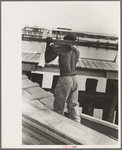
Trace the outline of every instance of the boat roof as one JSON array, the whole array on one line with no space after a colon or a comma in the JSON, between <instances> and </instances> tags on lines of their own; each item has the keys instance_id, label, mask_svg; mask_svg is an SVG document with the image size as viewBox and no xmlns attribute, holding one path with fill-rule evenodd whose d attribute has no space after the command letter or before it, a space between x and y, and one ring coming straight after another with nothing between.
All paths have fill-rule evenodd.
<instances>
[{"instance_id":1,"label":"boat roof","mask_svg":"<svg viewBox=\"0 0 122 150\"><path fill-rule=\"evenodd\" d=\"M71 30L68 29L68 30L61 28L63 29L59 28L61 29L52 29L52 31L59 31L67 33L65 32L71 32L77 34L79 36L81 36L93 38L104 38L109 39L118 40L118 36L116 35L110 34L106 34L102 33L104 34L99 33L87 32L83 32L79 31Z\"/></svg>"}]
</instances>

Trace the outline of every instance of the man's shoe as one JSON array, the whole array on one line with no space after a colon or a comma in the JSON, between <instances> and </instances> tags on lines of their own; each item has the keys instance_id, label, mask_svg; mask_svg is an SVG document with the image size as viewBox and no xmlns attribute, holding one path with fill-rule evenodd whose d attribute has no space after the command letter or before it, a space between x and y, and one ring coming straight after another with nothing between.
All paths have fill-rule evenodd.
<instances>
[{"instance_id":1,"label":"man's shoe","mask_svg":"<svg viewBox=\"0 0 122 150\"><path fill-rule=\"evenodd\" d=\"M69 114L66 112L64 112L64 116L68 118L69 118Z\"/></svg>"}]
</instances>

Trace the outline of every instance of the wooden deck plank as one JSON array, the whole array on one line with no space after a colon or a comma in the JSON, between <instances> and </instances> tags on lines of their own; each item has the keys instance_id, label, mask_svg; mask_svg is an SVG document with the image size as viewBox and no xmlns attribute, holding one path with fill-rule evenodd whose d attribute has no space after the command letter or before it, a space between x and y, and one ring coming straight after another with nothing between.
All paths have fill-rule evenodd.
<instances>
[{"instance_id":1,"label":"wooden deck plank","mask_svg":"<svg viewBox=\"0 0 122 150\"><path fill-rule=\"evenodd\" d=\"M56 132L60 132L63 133L63 137L67 136L76 141L82 144L93 145L111 145L111 144L115 145L119 143L117 141L110 138L111 136L116 138L117 136L117 130L115 127L115 133L111 133L111 135L109 131L110 137L100 133L98 128L98 132L93 129L98 127L99 121L97 123L93 121L92 122L93 125L91 129L88 127L87 126L88 125L85 118L85 120L82 120L83 122L86 126L79 124L73 121L50 110L51 108L53 111L53 105L54 99L53 95L49 92L47 92L41 88L39 87L31 87L31 88L24 90L22 90L22 102L23 106L22 111L33 119L45 125L48 125L48 127L54 128ZM34 83L28 79L22 79L23 83L29 83L27 84ZM69 133L68 128L69 124L71 126L71 130ZM102 128L104 129L104 124ZM74 135L75 132L75 137Z\"/></svg>"},{"instance_id":2,"label":"wooden deck plank","mask_svg":"<svg viewBox=\"0 0 122 150\"><path fill-rule=\"evenodd\" d=\"M33 87L39 86L39 84L31 82L29 79L24 79L26 80L22 80L22 89L25 89Z\"/></svg>"},{"instance_id":3,"label":"wooden deck plank","mask_svg":"<svg viewBox=\"0 0 122 150\"><path fill-rule=\"evenodd\" d=\"M93 59L94 64L99 68L97 69L103 70L103 68L99 63L98 61L94 60Z\"/></svg>"},{"instance_id":4,"label":"wooden deck plank","mask_svg":"<svg viewBox=\"0 0 122 150\"><path fill-rule=\"evenodd\" d=\"M41 130L36 129L36 126L31 126L32 124L30 123L29 125L26 119L22 118L22 125L23 129L22 132L23 134L21 135L24 135L23 138L22 138L24 142L30 145L57 145L61 143L63 144L61 145L67 144L67 142L62 142L65 140L61 141L59 140L60 138L60 136L57 137L58 140L56 140L56 135L53 139L52 135L54 135L54 132L53 134L49 131L45 129L42 127L38 128L41 129ZM70 142L69 144L71 144Z\"/></svg>"},{"instance_id":5,"label":"wooden deck plank","mask_svg":"<svg viewBox=\"0 0 122 150\"><path fill-rule=\"evenodd\" d=\"M30 133L27 133L27 129L23 126L23 129L22 129L22 140L25 143L29 145L40 145L41 143L38 140L34 139L34 137L29 135ZM24 130L26 130L24 131ZM26 132L25 132L26 131Z\"/></svg>"},{"instance_id":6,"label":"wooden deck plank","mask_svg":"<svg viewBox=\"0 0 122 150\"><path fill-rule=\"evenodd\" d=\"M105 71L106 70L111 70L105 65L107 64L103 63L103 61L99 61L99 62Z\"/></svg>"},{"instance_id":7,"label":"wooden deck plank","mask_svg":"<svg viewBox=\"0 0 122 150\"><path fill-rule=\"evenodd\" d=\"M45 103L45 105L48 109L53 110L54 108L53 107L54 97L45 97L47 98L39 99L44 105Z\"/></svg>"},{"instance_id":8,"label":"wooden deck plank","mask_svg":"<svg viewBox=\"0 0 122 150\"><path fill-rule=\"evenodd\" d=\"M105 70L110 70L105 66L107 65L103 65L105 64L101 61L97 61L100 66Z\"/></svg>"},{"instance_id":9,"label":"wooden deck plank","mask_svg":"<svg viewBox=\"0 0 122 150\"><path fill-rule=\"evenodd\" d=\"M35 99L40 99L48 97L52 97L52 94L49 92L47 92L39 87L34 87L32 88L26 89L28 92L32 94L34 100Z\"/></svg>"},{"instance_id":10,"label":"wooden deck plank","mask_svg":"<svg viewBox=\"0 0 122 150\"><path fill-rule=\"evenodd\" d=\"M28 84L31 83L29 84L34 83L32 81L27 78L28 79L22 80L22 84Z\"/></svg>"},{"instance_id":11,"label":"wooden deck plank","mask_svg":"<svg viewBox=\"0 0 122 150\"><path fill-rule=\"evenodd\" d=\"M31 62L37 62L38 64L37 59L39 59L41 54L39 54L37 53L33 58L28 61Z\"/></svg>"},{"instance_id":12,"label":"wooden deck plank","mask_svg":"<svg viewBox=\"0 0 122 150\"><path fill-rule=\"evenodd\" d=\"M86 126L91 128L92 129L97 131L103 134L113 138L117 140L118 138L118 126L114 124L108 122L100 119L98 119L94 117L89 116L82 113L81 116L81 123Z\"/></svg>"},{"instance_id":13,"label":"wooden deck plank","mask_svg":"<svg viewBox=\"0 0 122 150\"><path fill-rule=\"evenodd\" d=\"M32 83L30 84L24 84L22 85L22 89L27 89L32 87L36 87L40 85L36 83Z\"/></svg>"},{"instance_id":14,"label":"wooden deck plank","mask_svg":"<svg viewBox=\"0 0 122 150\"><path fill-rule=\"evenodd\" d=\"M37 145L73 145L80 144L76 142L74 143L72 139L70 141L68 140L69 138L66 139L65 137L64 139L64 135L63 137L61 133L61 135L56 133L58 132L53 129L53 130L49 127L48 129L48 126L46 126L40 122L37 122L40 124L36 124L37 120L35 123L35 120L31 119L31 117L26 116L28 115L23 114L22 121L23 124L21 124L25 127L26 124L26 128L24 128L27 135L28 133L29 137L31 133L31 137L32 137L36 140L40 142L41 143ZM32 144L30 140L28 142L28 139L26 140L27 139L23 139L23 142L28 144L31 145L35 145L33 144Z\"/></svg>"},{"instance_id":15,"label":"wooden deck plank","mask_svg":"<svg viewBox=\"0 0 122 150\"><path fill-rule=\"evenodd\" d=\"M107 62L116 72L118 69L118 64L116 63L111 62Z\"/></svg>"},{"instance_id":16,"label":"wooden deck plank","mask_svg":"<svg viewBox=\"0 0 122 150\"><path fill-rule=\"evenodd\" d=\"M92 60L87 60L91 66L93 70L94 69L98 69L95 64L94 64Z\"/></svg>"},{"instance_id":17,"label":"wooden deck plank","mask_svg":"<svg viewBox=\"0 0 122 150\"><path fill-rule=\"evenodd\" d=\"M31 55L30 55L23 60L23 61L27 62L33 58L36 54L31 53Z\"/></svg>"},{"instance_id":18,"label":"wooden deck plank","mask_svg":"<svg viewBox=\"0 0 122 150\"><path fill-rule=\"evenodd\" d=\"M22 75L22 79L27 79L29 78L25 75Z\"/></svg>"},{"instance_id":19,"label":"wooden deck plank","mask_svg":"<svg viewBox=\"0 0 122 150\"><path fill-rule=\"evenodd\" d=\"M45 106L45 104L44 104L40 101L37 99L33 100L29 100L31 99L29 98L33 96L31 94L27 95L25 92L24 95L22 97L22 102L25 102L25 106L24 107L26 106L26 103L32 106L31 109L32 107L32 112L31 110L29 111L31 114L35 112L36 111L38 111L34 109L36 108L39 109L39 110L44 108ZM24 91L28 93L26 90Z\"/></svg>"},{"instance_id":20,"label":"wooden deck plank","mask_svg":"<svg viewBox=\"0 0 122 150\"><path fill-rule=\"evenodd\" d=\"M83 63L83 59L80 59L80 64L81 68L87 68L85 64Z\"/></svg>"},{"instance_id":21,"label":"wooden deck plank","mask_svg":"<svg viewBox=\"0 0 122 150\"><path fill-rule=\"evenodd\" d=\"M38 113L39 110L43 110L45 107L40 101L36 100L31 101L29 98L29 97L31 97L26 95L26 97L22 97L22 111L26 112L27 111L28 112L28 116L31 116L29 115L36 113L34 112Z\"/></svg>"},{"instance_id":22,"label":"wooden deck plank","mask_svg":"<svg viewBox=\"0 0 122 150\"><path fill-rule=\"evenodd\" d=\"M25 98L31 95L30 93L25 90L22 90L22 97Z\"/></svg>"},{"instance_id":23,"label":"wooden deck plank","mask_svg":"<svg viewBox=\"0 0 122 150\"><path fill-rule=\"evenodd\" d=\"M31 54L32 53L28 53L22 57L22 61L26 59L25 58L29 57Z\"/></svg>"},{"instance_id":24,"label":"wooden deck plank","mask_svg":"<svg viewBox=\"0 0 122 150\"><path fill-rule=\"evenodd\" d=\"M84 59L82 60L85 65L88 69L91 69L92 68L90 64L89 64L87 60Z\"/></svg>"},{"instance_id":25,"label":"wooden deck plank","mask_svg":"<svg viewBox=\"0 0 122 150\"><path fill-rule=\"evenodd\" d=\"M52 111L48 109L42 109L35 111L36 112L30 115L31 119L37 120L35 121L40 123L46 126L48 126L48 130L49 128L54 130L54 132L58 132L63 135L63 136L65 139L69 138L76 141L80 144L87 145L117 145L118 143L118 142L108 137L107 136L100 133L85 126L81 124L77 123L72 120L67 118ZM23 114L28 115L28 109L25 109L23 112ZM69 127L70 125L70 129L69 131ZM35 109L37 109L36 107Z\"/></svg>"},{"instance_id":26,"label":"wooden deck plank","mask_svg":"<svg viewBox=\"0 0 122 150\"><path fill-rule=\"evenodd\" d=\"M102 62L108 69L113 71L114 69L109 65L108 65L106 61L102 61Z\"/></svg>"},{"instance_id":27,"label":"wooden deck plank","mask_svg":"<svg viewBox=\"0 0 122 150\"><path fill-rule=\"evenodd\" d=\"M36 93L34 94L39 93L46 93L46 91L39 87L34 87L36 88L31 88L27 90L32 94L33 94Z\"/></svg>"}]
</instances>

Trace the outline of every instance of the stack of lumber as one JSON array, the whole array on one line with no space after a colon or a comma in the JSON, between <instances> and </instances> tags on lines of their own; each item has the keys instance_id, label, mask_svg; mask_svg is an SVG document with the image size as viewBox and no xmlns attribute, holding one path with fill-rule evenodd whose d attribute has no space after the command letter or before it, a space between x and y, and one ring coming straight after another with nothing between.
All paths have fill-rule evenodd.
<instances>
[{"instance_id":1,"label":"stack of lumber","mask_svg":"<svg viewBox=\"0 0 122 150\"><path fill-rule=\"evenodd\" d=\"M52 109L53 109L52 105L53 101L53 95L49 92L44 91L37 83L34 83L27 78L27 76L23 75L22 78L22 133L23 139L22 137L23 144L34 145L114 145L118 146L118 142L117 139L112 138L109 136L101 133L83 125L75 122L63 116L58 114L51 110Z\"/></svg>"}]
</instances>

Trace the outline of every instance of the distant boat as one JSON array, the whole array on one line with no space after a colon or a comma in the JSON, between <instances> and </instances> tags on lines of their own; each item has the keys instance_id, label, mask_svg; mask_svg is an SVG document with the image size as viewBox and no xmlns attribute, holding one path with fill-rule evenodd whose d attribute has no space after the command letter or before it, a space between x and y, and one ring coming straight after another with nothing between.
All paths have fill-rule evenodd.
<instances>
[{"instance_id":1,"label":"distant boat","mask_svg":"<svg viewBox=\"0 0 122 150\"><path fill-rule=\"evenodd\" d=\"M49 30L44 28L34 27L25 26L22 30L22 38L25 37L31 37L38 38L42 38L44 30L47 30L47 35L49 32Z\"/></svg>"}]
</instances>

